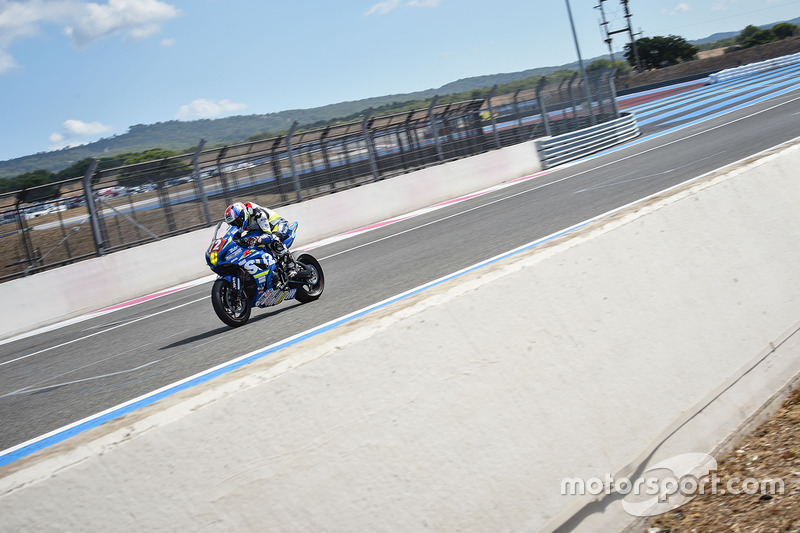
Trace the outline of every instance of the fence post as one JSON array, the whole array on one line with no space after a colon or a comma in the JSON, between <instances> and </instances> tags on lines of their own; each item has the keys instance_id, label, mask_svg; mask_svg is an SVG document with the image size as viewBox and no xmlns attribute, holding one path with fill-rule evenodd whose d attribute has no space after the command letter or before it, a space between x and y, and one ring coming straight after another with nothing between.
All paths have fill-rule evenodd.
<instances>
[{"instance_id":1,"label":"fence post","mask_svg":"<svg viewBox=\"0 0 800 533\"><path fill-rule=\"evenodd\" d=\"M281 166L278 162L277 150L284 137L279 136L275 140L272 145L270 152L270 162L272 169L281 197L281 202L287 202L287 194L285 186L284 187L283 172Z\"/></svg>"},{"instance_id":2,"label":"fence post","mask_svg":"<svg viewBox=\"0 0 800 533\"><path fill-rule=\"evenodd\" d=\"M608 79L610 87L610 97L613 107L614 119L620 118L620 113L619 106L617 100L617 96L615 84L615 76L617 69L615 66L611 71Z\"/></svg>"},{"instance_id":3,"label":"fence post","mask_svg":"<svg viewBox=\"0 0 800 533\"><path fill-rule=\"evenodd\" d=\"M323 163L325 168L326 176L328 180L329 188L332 192L335 188L335 178L333 172L333 170L328 152L326 140L332 126L328 125L319 138L320 148L323 158Z\"/></svg>"},{"instance_id":4,"label":"fence post","mask_svg":"<svg viewBox=\"0 0 800 533\"><path fill-rule=\"evenodd\" d=\"M428 114L429 125L434 141L438 161L442 162L444 159L439 139L439 131L435 116L433 112L435 105L438 100L439 96L435 95L433 98L429 107Z\"/></svg>"},{"instance_id":5,"label":"fence post","mask_svg":"<svg viewBox=\"0 0 800 533\"><path fill-rule=\"evenodd\" d=\"M516 117L517 123L517 137L520 143L524 140L523 129L523 123L518 103L518 95L522 90L521 88L516 90L513 96L513 102L514 112Z\"/></svg>"},{"instance_id":6,"label":"fence post","mask_svg":"<svg viewBox=\"0 0 800 533\"><path fill-rule=\"evenodd\" d=\"M570 100L570 104L572 108L571 119L573 123L572 128L579 129L580 125L580 120L578 116L577 103L575 99L572 87L578 75L578 72L575 72L572 77L571 77L567 86L567 90Z\"/></svg>"},{"instance_id":7,"label":"fence post","mask_svg":"<svg viewBox=\"0 0 800 533\"><path fill-rule=\"evenodd\" d=\"M495 145L496 149L500 149L501 145L498 131L497 130L497 126L496 119L493 107L491 101L492 97L494 96L497 89L497 85L494 85L486 99L489 111Z\"/></svg>"},{"instance_id":8,"label":"fence post","mask_svg":"<svg viewBox=\"0 0 800 533\"><path fill-rule=\"evenodd\" d=\"M84 176L82 182L87 208L91 221L92 232L95 243L97 257L105 255L104 240L100 229L98 213L91 182L93 176L97 169L99 161L95 158L91 163Z\"/></svg>"},{"instance_id":9,"label":"fence post","mask_svg":"<svg viewBox=\"0 0 800 533\"><path fill-rule=\"evenodd\" d=\"M168 231L175 231L177 228L173 211L170 195L167 189L168 185L167 184L169 174L167 162L169 158L164 158L161 162L158 168L158 175L156 191L160 204L162 210L167 223Z\"/></svg>"},{"instance_id":10,"label":"fence post","mask_svg":"<svg viewBox=\"0 0 800 533\"><path fill-rule=\"evenodd\" d=\"M561 116L560 120L562 124L568 124L569 120L569 113L568 115L569 103L571 100L569 88L570 77L563 77L559 83L558 88L558 105L561 109Z\"/></svg>"},{"instance_id":11,"label":"fence post","mask_svg":"<svg viewBox=\"0 0 800 533\"><path fill-rule=\"evenodd\" d=\"M286 137L286 144L288 157L297 199L298 202L302 201L302 191L300 179L297 169L293 153L292 143L291 139L298 125L298 121L294 121Z\"/></svg>"},{"instance_id":12,"label":"fence post","mask_svg":"<svg viewBox=\"0 0 800 533\"><path fill-rule=\"evenodd\" d=\"M546 107L541 92L546 82L546 77L542 76L536 90L536 95L538 103L542 118L545 128L545 132L548 137L552 136L549 120Z\"/></svg>"},{"instance_id":13,"label":"fence post","mask_svg":"<svg viewBox=\"0 0 800 533\"><path fill-rule=\"evenodd\" d=\"M379 178L375 151L369 131L368 123L371 116L372 110L368 109L365 113L361 123L362 134L367 145L368 157L373 178L373 181L377 181Z\"/></svg>"},{"instance_id":14,"label":"fence post","mask_svg":"<svg viewBox=\"0 0 800 533\"><path fill-rule=\"evenodd\" d=\"M29 229L26 222L25 213L20 209L20 205L25 201L26 191L24 188L17 196L15 206L16 215L19 228L18 232L21 238L26 257L29 267L34 265L36 262L35 253L35 249L28 233ZM27 276L30 268L26 268L23 272L23 276ZM21 260L18 264L25 262Z\"/></svg>"},{"instance_id":15,"label":"fence post","mask_svg":"<svg viewBox=\"0 0 800 533\"><path fill-rule=\"evenodd\" d=\"M206 143L205 139L201 139L199 144L192 157L193 173L193 178L197 186L198 192L201 198L204 214L207 224L211 225L213 221L211 215L207 196L205 192L203 181L200 175L199 162L199 157Z\"/></svg>"},{"instance_id":16,"label":"fence post","mask_svg":"<svg viewBox=\"0 0 800 533\"><path fill-rule=\"evenodd\" d=\"M409 148L408 152L410 157L403 156L404 167L407 169L416 166L420 166L419 159L419 146L418 141L415 141L416 137L417 136L412 133L411 122L415 111L410 111L407 116L404 122L405 128L404 130L407 144ZM407 159L410 159L410 163L406 163Z\"/></svg>"},{"instance_id":17,"label":"fence post","mask_svg":"<svg viewBox=\"0 0 800 533\"><path fill-rule=\"evenodd\" d=\"M603 93L605 89L603 79L606 71L602 70L596 72L590 76L592 87L592 94L597 103L597 110L595 114L598 123L602 123L603 114L605 113L605 108L603 100Z\"/></svg>"},{"instance_id":18,"label":"fence post","mask_svg":"<svg viewBox=\"0 0 800 533\"><path fill-rule=\"evenodd\" d=\"M217 165L216 171L220 182L220 186L222 190L224 202L226 205L230 205L233 199L227 181L226 173L223 169L222 160L225 156L229 147L226 145L221 148L217 155L216 161Z\"/></svg>"}]
</instances>

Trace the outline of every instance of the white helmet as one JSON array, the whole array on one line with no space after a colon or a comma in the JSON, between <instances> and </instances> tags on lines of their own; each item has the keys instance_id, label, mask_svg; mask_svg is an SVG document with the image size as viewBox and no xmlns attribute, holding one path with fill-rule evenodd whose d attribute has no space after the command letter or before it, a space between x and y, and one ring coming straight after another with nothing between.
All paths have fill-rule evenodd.
<instances>
[{"instance_id":1,"label":"white helmet","mask_svg":"<svg viewBox=\"0 0 800 533\"><path fill-rule=\"evenodd\" d=\"M250 221L250 217L248 211L243 203L237 202L227 207L225 214L225 222L232 226L240 228L244 228L248 226Z\"/></svg>"}]
</instances>

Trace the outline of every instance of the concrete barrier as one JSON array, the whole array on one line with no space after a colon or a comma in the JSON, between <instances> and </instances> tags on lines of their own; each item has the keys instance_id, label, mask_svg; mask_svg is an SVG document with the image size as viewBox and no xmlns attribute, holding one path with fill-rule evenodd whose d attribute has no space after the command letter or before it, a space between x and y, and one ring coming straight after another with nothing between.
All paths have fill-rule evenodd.
<instances>
[{"instance_id":1,"label":"concrete barrier","mask_svg":"<svg viewBox=\"0 0 800 533\"><path fill-rule=\"evenodd\" d=\"M0 300L14 303L0 308L0 339L5 338L110 306L211 274L202 256L211 239L212 229L204 229L48 271L0 284ZM500 183L534 173L541 168L533 143L529 142L429 168L334 194L287 206L279 210L287 219L300 221L296 247L330 236L342 233Z\"/></svg>"},{"instance_id":2,"label":"concrete barrier","mask_svg":"<svg viewBox=\"0 0 800 533\"><path fill-rule=\"evenodd\" d=\"M103 530L440 531L552 530L565 525L584 531L612 531L630 521L615 500L589 514L583 499L560 494L562 479L628 472L637 460L661 460L665 454L709 451L772 394L793 379L800 361L800 288L795 279L800 257L800 186L795 173L800 161L799 143L687 183L401 300L194 389L178 394L0 469L0 514L4 530Z\"/></svg>"}]
</instances>

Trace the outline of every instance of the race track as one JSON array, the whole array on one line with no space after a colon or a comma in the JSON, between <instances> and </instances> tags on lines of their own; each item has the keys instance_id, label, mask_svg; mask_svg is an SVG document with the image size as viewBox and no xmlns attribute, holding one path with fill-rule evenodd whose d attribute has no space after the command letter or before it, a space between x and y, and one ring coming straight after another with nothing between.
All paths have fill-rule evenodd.
<instances>
[{"instance_id":1,"label":"race track","mask_svg":"<svg viewBox=\"0 0 800 533\"><path fill-rule=\"evenodd\" d=\"M736 101L728 109L716 108L703 117L671 100L669 104L687 119L677 122L668 117L643 129L645 135L625 146L579 163L555 169L519 183L314 249L312 253L321 261L326 274L326 292L318 302L302 306L294 302L266 310L256 310L246 327L233 330L221 323L212 310L209 297L210 282L35 336L0 344L0 450L10 448L253 351L334 320L494 256L800 136L800 89L783 81L773 80L774 93L761 93L749 101ZM375 357L403 357L388 352Z\"/></svg>"}]
</instances>

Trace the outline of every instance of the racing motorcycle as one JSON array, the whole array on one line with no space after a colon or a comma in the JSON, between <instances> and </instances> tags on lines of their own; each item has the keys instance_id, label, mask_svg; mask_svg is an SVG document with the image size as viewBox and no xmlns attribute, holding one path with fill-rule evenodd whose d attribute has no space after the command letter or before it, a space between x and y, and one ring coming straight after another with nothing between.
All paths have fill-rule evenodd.
<instances>
[{"instance_id":1,"label":"racing motorcycle","mask_svg":"<svg viewBox=\"0 0 800 533\"><path fill-rule=\"evenodd\" d=\"M226 324L232 327L242 326L248 321L253 307L269 307L293 299L305 303L319 299L324 289L324 275L319 263L311 254L304 253L295 258L290 251L282 255L277 254L274 260L266 255L270 253L261 247L249 247L247 241L241 237L236 229L230 226L220 236L221 222L216 225L211 244L205 254L206 261L212 271L219 275L212 288L212 305L219 318ZM281 242L288 249L294 241L297 225L296 221L289 227L288 236ZM293 272L289 269L293 260L295 264Z\"/></svg>"}]
</instances>

